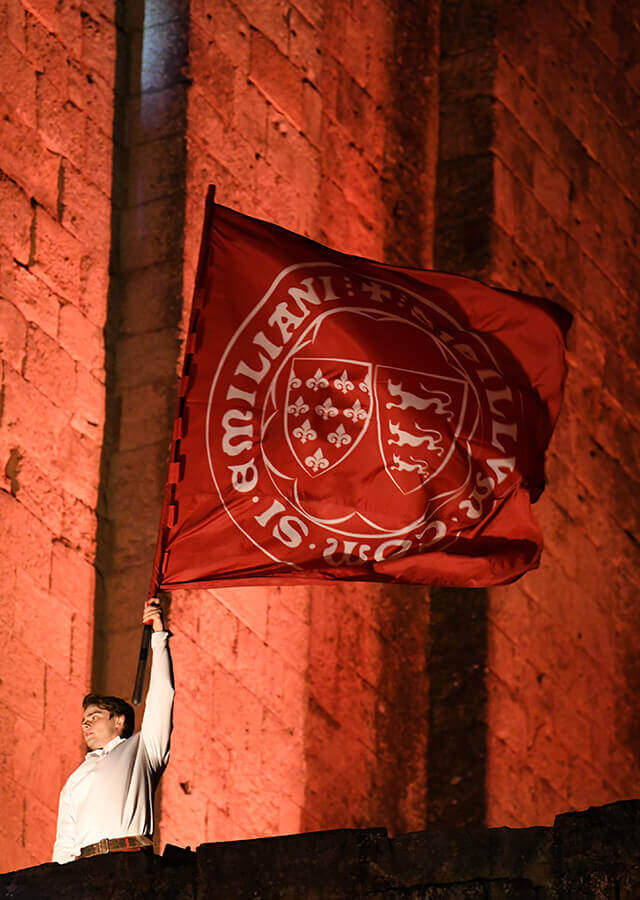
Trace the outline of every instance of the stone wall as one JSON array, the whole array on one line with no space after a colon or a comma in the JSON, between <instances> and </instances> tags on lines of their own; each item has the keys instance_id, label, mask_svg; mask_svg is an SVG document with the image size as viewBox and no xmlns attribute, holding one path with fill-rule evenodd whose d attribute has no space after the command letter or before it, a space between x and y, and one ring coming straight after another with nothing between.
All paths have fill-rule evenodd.
<instances>
[{"instance_id":1,"label":"stone wall","mask_svg":"<svg viewBox=\"0 0 640 900\"><path fill-rule=\"evenodd\" d=\"M303 900L401 900L535 900L588 900L613 896L620 900L634 900L640 890L640 804L635 801L557 817L553 828L452 830L419 832L390 839L384 829L341 830L258 840L200 845L195 853L168 845L162 857L140 853L116 853L79 861L63 866L52 863L0 877L0 896L20 900L38 896L66 897L70 900L99 900L116 897L193 900L220 895L227 900L283 900L294 897Z\"/></svg>"},{"instance_id":2,"label":"stone wall","mask_svg":"<svg viewBox=\"0 0 640 900\"><path fill-rule=\"evenodd\" d=\"M59 789L81 750L75 724L81 699L90 686L97 506L105 397L103 329L107 313L115 35L112 2L12 2L0 4L2 59L0 66L0 202L3 210L0 249L0 603L4 636L0 662L0 788L4 804L0 824L1 868L30 865L50 857Z\"/></svg>"},{"instance_id":3,"label":"stone wall","mask_svg":"<svg viewBox=\"0 0 640 900\"><path fill-rule=\"evenodd\" d=\"M536 2L502 12L497 27L493 142L494 208L490 276L505 285L550 297L573 311L566 402L548 458L549 487L538 507L547 545L541 568L507 590L492 592L489 662L490 682L489 824L548 823L554 812L638 795L640 780L640 719L634 703L640 684L638 645L639 436L637 311L638 307L638 128L632 121L640 87L631 62L637 58L640 39L629 5L612 3Z\"/></svg>"},{"instance_id":4,"label":"stone wall","mask_svg":"<svg viewBox=\"0 0 640 900\"><path fill-rule=\"evenodd\" d=\"M549 457L549 489L537 507L547 542L541 568L507 589L467 592L367 585L177 592L168 599L178 689L172 758L159 797L159 843L182 845L337 827L385 827L393 836L432 825L550 825L557 812L638 795L640 788L637 643L637 331L637 131L630 113L637 105L637 26L619 3L463 2L192 0L115 2L6 0L0 4L0 158L3 222L0 240L0 604L6 636L0 660L0 787L8 809L0 824L0 869L30 865L50 857L58 790L82 754L74 729L81 697L90 686L129 695L135 668L141 607L152 563L183 329L193 284L206 184L216 182L218 201L279 223L344 250L396 262L439 267L549 296L574 311L567 401Z\"/></svg>"},{"instance_id":5,"label":"stone wall","mask_svg":"<svg viewBox=\"0 0 640 900\"><path fill-rule=\"evenodd\" d=\"M161 840L181 844L384 822L393 832L422 827L426 820L428 590L339 584L331 588L264 588L174 592L171 604L173 648L183 693L177 707L172 763L163 783ZM434 91L437 56L437 8L423 3L400 15L381 0L335 3L200 2L191 3L185 261L185 297L191 294L207 184L215 182L218 202L298 231L344 250L374 257L429 263L431 252L429 213L436 158L427 156L427 133L438 123ZM420 94L414 115L404 116L397 101L404 86L407 98ZM406 141L421 152L412 159L406 156ZM411 232L410 247L400 237Z\"/></svg>"}]
</instances>

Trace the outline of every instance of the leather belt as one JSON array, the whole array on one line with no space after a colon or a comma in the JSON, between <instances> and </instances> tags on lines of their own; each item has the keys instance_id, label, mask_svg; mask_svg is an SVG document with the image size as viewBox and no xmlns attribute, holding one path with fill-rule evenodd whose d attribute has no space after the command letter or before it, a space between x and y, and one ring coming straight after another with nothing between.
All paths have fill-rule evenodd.
<instances>
[{"instance_id":1,"label":"leather belt","mask_svg":"<svg viewBox=\"0 0 640 900\"><path fill-rule=\"evenodd\" d=\"M149 837L144 835L135 835L111 839L105 838L97 842L82 848L80 852L80 857L84 858L116 851L133 851L140 850L146 847L152 847L153 843Z\"/></svg>"}]
</instances>

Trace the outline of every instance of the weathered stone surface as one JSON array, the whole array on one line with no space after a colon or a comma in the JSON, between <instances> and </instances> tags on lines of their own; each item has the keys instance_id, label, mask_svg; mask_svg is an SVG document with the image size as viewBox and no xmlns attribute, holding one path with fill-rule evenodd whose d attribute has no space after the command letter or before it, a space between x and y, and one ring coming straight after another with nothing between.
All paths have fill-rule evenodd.
<instances>
[{"instance_id":1,"label":"weathered stone surface","mask_svg":"<svg viewBox=\"0 0 640 900\"><path fill-rule=\"evenodd\" d=\"M383 825L394 835L423 828L427 821L488 821L490 825L550 825L556 813L634 795L640 772L638 694L638 389L638 158L634 100L640 88L631 5L544 0L502 5L490 0L390 3L386 0L216 0L124 2L109 0L10 0L0 5L0 163L4 224L0 238L0 599L7 638L1 694L22 736L4 745L0 788L12 805L0 827L0 866L28 865L47 857L59 784L78 761L76 735L55 726L62 713L75 722L78 697L89 682L92 619L98 575L93 684L127 693L139 639L135 620L153 557L180 342L195 270L206 184L216 181L219 201L361 255L452 270L557 300L575 311L566 402L548 460L549 490L537 507L547 542L541 569L486 598L484 649L465 650L470 618L463 604L449 631L456 645L437 655L446 631L426 590L389 592L372 586L198 592L173 602L171 617L180 694L173 754L160 803L160 840L193 844L323 828ZM534 830L514 844L505 830L478 839L492 862L458 833L445 859L430 852L445 839L398 838L389 853L399 861L420 844L424 871L447 876L447 858L465 862L468 896L488 877L494 893L540 884L551 833ZM19 762L29 733L35 752L61 760L47 792ZM47 610L55 618L46 652L38 653ZM621 896L637 894L637 872L619 881ZM600 889L589 874L575 892ZM416 890L415 896L438 896L442 885ZM415 895L408 875L397 895ZM603 868L602 891L617 876Z\"/></svg>"},{"instance_id":2,"label":"weathered stone surface","mask_svg":"<svg viewBox=\"0 0 640 900\"><path fill-rule=\"evenodd\" d=\"M115 853L64 865L48 864L0 876L0 896L16 900L44 896L74 900L118 898L176 898L190 900L220 896L227 900L365 900L550 900L610 898L635 899L640 873L640 801L628 801L557 817L554 828L428 831L390 839L384 829L346 829L263 839L200 845L194 853L168 844L162 857L147 853Z\"/></svg>"}]
</instances>

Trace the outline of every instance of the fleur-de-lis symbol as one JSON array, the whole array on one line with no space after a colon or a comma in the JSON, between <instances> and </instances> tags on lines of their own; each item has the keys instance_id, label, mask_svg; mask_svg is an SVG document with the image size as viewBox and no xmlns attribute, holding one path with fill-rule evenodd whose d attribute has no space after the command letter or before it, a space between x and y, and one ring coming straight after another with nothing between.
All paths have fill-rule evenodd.
<instances>
[{"instance_id":1,"label":"fleur-de-lis symbol","mask_svg":"<svg viewBox=\"0 0 640 900\"><path fill-rule=\"evenodd\" d=\"M338 415L338 409L334 407L330 397L327 397L323 404L320 404L315 407L315 413L325 421L327 421L329 417L334 417Z\"/></svg>"},{"instance_id":2,"label":"fleur-de-lis symbol","mask_svg":"<svg viewBox=\"0 0 640 900\"><path fill-rule=\"evenodd\" d=\"M321 448L318 448L313 455L310 456L305 459L305 463L314 473L325 469L329 466L329 462L323 455Z\"/></svg>"},{"instance_id":3,"label":"fleur-de-lis symbol","mask_svg":"<svg viewBox=\"0 0 640 900\"><path fill-rule=\"evenodd\" d=\"M309 411L309 406L304 403L302 396L298 396L298 397L294 403L288 406L288 413L296 417Z\"/></svg>"},{"instance_id":4,"label":"fleur-de-lis symbol","mask_svg":"<svg viewBox=\"0 0 640 900\"><path fill-rule=\"evenodd\" d=\"M306 443L309 440L315 440L317 437L317 433L311 426L309 419L306 419L301 425L293 430L293 436L299 439L302 443Z\"/></svg>"},{"instance_id":5,"label":"fleur-de-lis symbol","mask_svg":"<svg viewBox=\"0 0 640 900\"><path fill-rule=\"evenodd\" d=\"M300 379L299 379L292 370L288 388L292 389L296 389L300 387L302 383Z\"/></svg>"},{"instance_id":6,"label":"fleur-de-lis symbol","mask_svg":"<svg viewBox=\"0 0 640 900\"><path fill-rule=\"evenodd\" d=\"M329 384L328 380L324 377L320 368L318 368L312 377L306 380L306 387L314 391L314 392L321 388L327 388Z\"/></svg>"},{"instance_id":7,"label":"fleur-de-lis symbol","mask_svg":"<svg viewBox=\"0 0 640 900\"><path fill-rule=\"evenodd\" d=\"M351 443L352 437L346 431L343 425L339 424L335 432L330 433L328 436L328 441L333 444L338 448L344 445Z\"/></svg>"},{"instance_id":8,"label":"fleur-de-lis symbol","mask_svg":"<svg viewBox=\"0 0 640 900\"><path fill-rule=\"evenodd\" d=\"M365 393L369 393L370 391L369 381L369 377L367 376L364 381L360 382L358 386L361 392Z\"/></svg>"},{"instance_id":9,"label":"fleur-de-lis symbol","mask_svg":"<svg viewBox=\"0 0 640 900\"><path fill-rule=\"evenodd\" d=\"M345 394L349 391L353 390L354 386L353 382L349 380L346 369L345 369L339 377L335 379L333 383L335 388Z\"/></svg>"},{"instance_id":10,"label":"fleur-de-lis symbol","mask_svg":"<svg viewBox=\"0 0 640 900\"><path fill-rule=\"evenodd\" d=\"M360 403L359 399L356 400L352 407L344 410L344 416L350 419L355 423L359 421L367 418L367 413Z\"/></svg>"}]
</instances>

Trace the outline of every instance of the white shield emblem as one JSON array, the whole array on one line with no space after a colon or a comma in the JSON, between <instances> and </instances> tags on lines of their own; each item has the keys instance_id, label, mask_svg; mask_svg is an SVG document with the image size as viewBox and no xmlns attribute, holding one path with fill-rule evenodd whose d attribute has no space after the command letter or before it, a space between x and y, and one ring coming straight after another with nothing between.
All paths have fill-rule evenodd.
<instances>
[{"instance_id":1,"label":"white shield emblem","mask_svg":"<svg viewBox=\"0 0 640 900\"><path fill-rule=\"evenodd\" d=\"M288 379L285 412L285 428L287 441L294 457L306 474L315 477L336 467L355 449L368 427L372 415L371 364L357 361L320 358L294 358L291 363Z\"/></svg>"},{"instance_id":2,"label":"white shield emblem","mask_svg":"<svg viewBox=\"0 0 640 900\"><path fill-rule=\"evenodd\" d=\"M438 375L379 366L376 370L376 390L379 446L388 475L405 495L420 488L441 472L452 455L466 408L468 387L463 380Z\"/></svg>"}]
</instances>

